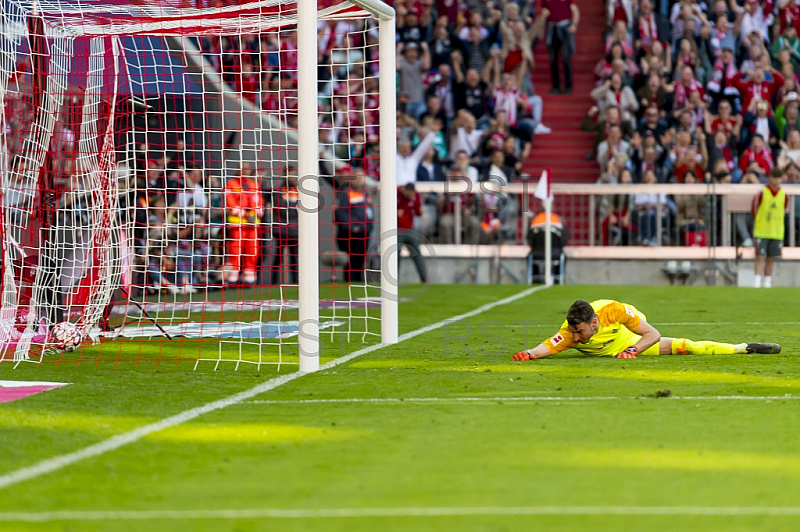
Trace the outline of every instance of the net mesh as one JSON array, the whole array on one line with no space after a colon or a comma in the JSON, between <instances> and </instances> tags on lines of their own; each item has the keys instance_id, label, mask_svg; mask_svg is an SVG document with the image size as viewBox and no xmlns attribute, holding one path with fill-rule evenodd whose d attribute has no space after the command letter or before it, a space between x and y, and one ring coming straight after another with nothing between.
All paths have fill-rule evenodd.
<instances>
[{"instance_id":1,"label":"net mesh","mask_svg":"<svg viewBox=\"0 0 800 532\"><path fill-rule=\"evenodd\" d=\"M297 176L297 106L316 105L319 115L321 198L320 224L321 330L349 342L377 340L380 332L379 270L377 234L378 158L378 22L354 4L320 0L318 33L319 95L317 102L297 102L296 4L280 1L230 3L15 2L5 5L0 73L2 135L2 308L0 312L0 345L6 359L62 362L195 360L215 362L294 363L298 333L298 189L307 177ZM84 340L83 348L73 353L49 333L60 322L73 322Z\"/></svg>"}]
</instances>

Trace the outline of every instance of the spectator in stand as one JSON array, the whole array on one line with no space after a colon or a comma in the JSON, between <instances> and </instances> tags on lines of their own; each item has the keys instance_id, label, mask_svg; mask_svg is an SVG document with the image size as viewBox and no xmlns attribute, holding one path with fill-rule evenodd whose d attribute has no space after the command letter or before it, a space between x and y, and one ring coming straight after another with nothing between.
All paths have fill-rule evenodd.
<instances>
[{"instance_id":1,"label":"spectator in stand","mask_svg":"<svg viewBox=\"0 0 800 532\"><path fill-rule=\"evenodd\" d=\"M633 40L628 30L628 26L626 22L618 19L613 25L613 29L610 35L606 37L604 49L606 53L610 52L613 45L619 44L627 57L632 57L634 53Z\"/></svg>"},{"instance_id":2,"label":"spectator in stand","mask_svg":"<svg viewBox=\"0 0 800 532\"><path fill-rule=\"evenodd\" d=\"M607 10L607 26L612 27L619 22L621 22L627 26L633 24L636 11L636 4L634 0L608 0L606 8Z\"/></svg>"},{"instance_id":3,"label":"spectator in stand","mask_svg":"<svg viewBox=\"0 0 800 532\"><path fill-rule=\"evenodd\" d=\"M663 193L653 193L643 192L635 194L634 203L637 213L638 224L637 229L641 244L655 246L659 245L659 235L656 234L658 213L660 208L662 222L661 227L666 229L667 211L667 195ZM643 181L643 191L648 187L644 185L657 184L657 179L654 171L648 171L644 174Z\"/></svg>"},{"instance_id":4,"label":"spectator in stand","mask_svg":"<svg viewBox=\"0 0 800 532\"><path fill-rule=\"evenodd\" d=\"M625 74L629 79L639 74L639 69L632 57L627 55L624 51L620 43L614 42L611 46L610 50L603 59L599 61L595 68L595 75L603 82L609 79L614 71L614 64L618 61L622 61L624 65Z\"/></svg>"},{"instance_id":5,"label":"spectator in stand","mask_svg":"<svg viewBox=\"0 0 800 532\"><path fill-rule=\"evenodd\" d=\"M670 22L672 25L671 40L674 44L683 35L688 24L694 24L697 29L702 23L701 17L703 14L701 8L698 4L692 1L686 2L677 2L673 4L670 16Z\"/></svg>"},{"instance_id":6,"label":"spectator in stand","mask_svg":"<svg viewBox=\"0 0 800 532\"><path fill-rule=\"evenodd\" d=\"M183 289L176 286L175 262L166 252L168 246L169 232L167 207L163 196L155 195L150 200L148 220L147 249L147 280L154 290L164 289L173 294L183 293Z\"/></svg>"},{"instance_id":7,"label":"spectator in stand","mask_svg":"<svg viewBox=\"0 0 800 532\"><path fill-rule=\"evenodd\" d=\"M426 106L425 110L419 118L419 123L425 125L424 120L429 117L431 118L440 120L444 123L449 123L447 115L442 106L442 100L435 94L426 94Z\"/></svg>"},{"instance_id":8,"label":"spectator in stand","mask_svg":"<svg viewBox=\"0 0 800 532\"><path fill-rule=\"evenodd\" d=\"M755 134L758 133L765 139L774 159L777 157L777 152L779 148L779 135L777 126L774 119L768 115L769 104L765 101L761 100L751 100L750 106L745 113L743 119L743 131L747 135L742 139L745 145L750 145L749 139Z\"/></svg>"},{"instance_id":9,"label":"spectator in stand","mask_svg":"<svg viewBox=\"0 0 800 532\"><path fill-rule=\"evenodd\" d=\"M526 158L530 151L533 134L545 134L550 133L550 129L533 119L521 117L520 106L524 112L532 112L534 117L541 116L542 101L540 97L534 96L526 99L514 84L514 79L512 75L507 73L499 77L499 69L495 69L494 107L495 113L500 110L505 111L505 120L511 132L523 142L523 154Z\"/></svg>"},{"instance_id":10,"label":"spectator in stand","mask_svg":"<svg viewBox=\"0 0 800 532\"><path fill-rule=\"evenodd\" d=\"M674 77L676 79L681 71L680 69L685 66L691 67L693 71L697 73L698 80L702 80L706 72L696 43L691 32L690 36L681 38L677 46L678 50L674 61L676 70Z\"/></svg>"},{"instance_id":11,"label":"spectator in stand","mask_svg":"<svg viewBox=\"0 0 800 532\"><path fill-rule=\"evenodd\" d=\"M706 113L706 135L721 130L728 136L728 142L732 145L736 145L741 135L742 115L732 116L732 104L727 100L723 100L719 102L718 109L719 115L715 116Z\"/></svg>"},{"instance_id":12,"label":"spectator in stand","mask_svg":"<svg viewBox=\"0 0 800 532\"><path fill-rule=\"evenodd\" d=\"M783 33L778 36L772 46L772 56L777 57L780 52L785 50L789 52L789 60L796 70L800 69L800 40L797 36L797 30L793 24L788 24L783 28Z\"/></svg>"},{"instance_id":13,"label":"spectator in stand","mask_svg":"<svg viewBox=\"0 0 800 532\"><path fill-rule=\"evenodd\" d=\"M628 245L632 242L636 228L632 220L632 213L634 209L633 200L633 194L610 194L602 197L602 210L603 214L602 225L603 245ZM624 168L619 172L618 183L622 185L632 185L632 176L630 171Z\"/></svg>"},{"instance_id":14,"label":"spectator in stand","mask_svg":"<svg viewBox=\"0 0 800 532\"><path fill-rule=\"evenodd\" d=\"M772 102L773 98L784 83L784 78L770 66L768 70L771 75L769 81L765 77L765 72L763 68L756 68L751 71L741 71L735 75L731 83L736 88L739 90L742 101L742 109L750 109L751 100L761 100L768 102ZM769 114L771 115L771 103L770 104Z\"/></svg>"},{"instance_id":15,"label":"spectator in stand","mask_svg":"<svg viewBox=\"0 0 800 532\"><path fill-rule=\"evenodd\" d=\"M723 14L713 20L709 16L709 24L712 29L708 41L717 56L718 57L726 42L735 45L739 28L735 23L735 18L730 18L724 13L732 13L727 10L727 5L720 5L718 1L715 5L715 9L722 8ZM735 46L730 49L734 50ZM711 15L714 16L713 12Z\"/></svg>"},{"instance_id":16,"label":"spectator in stand","mask_svg":"<svg viewBox=\"0 0 800 532\"><path fill-rule=\"evenodd\" d=\"M580 13L578 7L573 0L541 0L542 14L547 19L546 30L546 43L549 56L552 84L551 93L560 93L562 89L560 80L558 60L560 56L564 71L564 93L569 94L572 90L572 70L571 57L575 50L575 34L577 30L580 18Z\"/></svg>"},{"instance_id":17,"label":"spectator in stand","mask_svg":"<svg viewBox=\"0 0 800 532\"><path fill-rule=\"evenodd\" d=\"M611 106L617 106L622 112L622 120L635 124L635 115L639 108L639 103L634 93L630 87L623 85L622 75L615 73L600 86L591 91L591 95L596 101L601 113L601 119L605 119L605 110Z\"/></svg>"},{"instance_id":18,"label":"spectator in stand","mask_svg":"<svg viewBox=\"0 0 800 532\"><path fill-rule=\"evenodd\" d=\"M729 142L729 137L723 129L717 129L713 135L713 143L711 147L710 160L709 168L716 168L718 160L724 161L726 170L731 176L731 182L735 183L739 183L743 174L742 170L738 166L738 159L736 150L734 145Z\"/></svg>"},{"instance_id":19,"label":"spectator in stand","mask_svg":"<svg viewBox=\"0 0 800 532\"><path fill-rule=\"evenodd\" d=\"M667 121L659 117L659 105L652 103L647 106L639 123L637 131L642 137L649 132L656 138L660 137L668 127Z\"/></svg>"},{"instance_id":20,"label":"spectator in stand","mask_svg":"<svg viewBox=\"0 0 800 532\"><path fill-rule=\"evenodd\" d=\"M406 111L413 119L418 119L425 110L423 75L430 69L430 56L427 43L423 42L419 45L412 41L407 44L400 42L397 46L397 68L400 78L399 92L406 97ZM419 50L422 50L421 57Z\"/></svg>"},{"instance_id":21,"label":"spectator in stand","mask_svg":"<svg viewBox=\"0 0 800 532\"><path fill-rule=\"evenodd\" d=\"M596 134L593 151L587 154L587 159L590 160L596 158L597 148L603 141L607 139L609 129L613 126L619 126L623 139L631 138L634 132L633 126L627 121L622 121L619 108L615 105L608 107L605 120L599 118L599 108L593 105L584 117L580 128L585 131L594 131ZM594 122L590 121L597 116L598 120Z\"/></svg>"},{"instance_id":22,"label":"spectator in stand","mask_svg":"<svg viewBox=\"0 0 800 532\"><path fill-rule=\"evenodd\" d=\"M334 221L337 227L336 239L337 247L348 254L348 264L345 277L347 282L356 283L362 283L365 279L364 271L370 235L374 221L374 211L370 194L366 187L365 175L357 170L353 170L351 177L335 194L336 204L334 215Z\"/></svg>"},{"instance_id":23,"label":"spectator in stand","mask_svg":"<svg viewBox=\"0 0 800 532\"><path fill-rule=\"evenodd\" d=\"M733 23L736 19L736 15L728 9L728 2L725 0L715 0L713 4L713 10L706 15L711 24L718 26L722 18L725 18L729 23Z\"/></svg>"},{"instance_id":24,"label":"spectator in stand","mask_svg":"<svg viewBox=\"0 0 800 532\"><path fill-rule=\"evenodd\" d=\"M746 55L739 59L739 71L752 71L757 67L769 63L769 59L767 50L764 46L759 36L755 33L755 38L753 35L747 36L742 36L741 42L739 48L739 54L741 55L746 51Z\"/></svg>"},{"instance_id":25,"label":"spectator in stand","mask_svg":"<svg viewBox=\"0 0 800 532\"><path fill-rule=\"evenodd\" d=\"M210 251L202 215L200 210L196 210L192 205L172 210L169 221L174 228L174 233L176 240L171 255L175 261L176 273L175 284L179 286L184 294L197 293L197 287L205 285L207 280L206 276Z\"/></svg>"},{"instance_id":26,"label":"spectator in stand","mask_svg":"<svg viewBox=\"0 0 800 532\"><path fill-rule=\"evenodd\" d=\"M240 171L239 176L227 182L225 188L227 212L228 240L228 261L225 267L227 284L235 284L239 282L241 272L241 280L246 284L254 284L257 278L256 269L258 262L258 221L263 215L263 203L259 185L255 178L255 170L249 164L245 163Z\"/></svg>"},{"instance_id":27,"label":"spectator in stand","mask_svg":"<svg viewBox=\"0 0 800 532\"><path fill-rule=\"evenodd\" d=\"M454 92L457 111L457 115L462 110L466 110L470 112L479 123L482 119L485 124L490 118L488 112L488 103L490 99L488 85L488 79L489 69L485 69L483 79L479 74L477 70L473 68L467 69L463 75L461 65L463 61L461 53L457 52L453 55L454 63L454 71L455 81Z\"/></svg>"},{"instance_id":28,"label":"spectator in stand","mask_svg":"<svg viewBox=\"0 0 800 532\"><path fill-rule=\"evenodd\" d=\"M510 73L514 76L516 86L522 87L524 78L533 68L534 62L532 51L532 42L539 37L542 32L545 20L541 13L533 24L528 29L522 20L516 19L499 22L499 29L502 40L502 48L500 58L500 69L502 73Z\"/></svg>"},{"instance_id":29,"label":"spectator in stand","mask_svg":"<svg viewBox=\"0 0 800 532\"><path fill-rule=\"evenodd\" d=\"M735 2L731 2L731 8L741 14L740 27L741 35L749 35L756 32L764 42L769 42L769 26L773 24L774 18L771 12L772 1L770 4L770 11L768 11L760 4L759 0L745 0L744 8L739 7Z\"/></svg>"},{"instance_id":30,"label":"spectator in stand","mask_svg":"<svg viewBox=\"0 0 800 532\"><path fill-rule=\"evenodd\" d=\"M707 152L705 142L705 137L698 139L699 145L692 145L680 156L676 159L674 170L674 180L678 183L683 183L687 172L692 172L696 178L698 175L705 176L705 169L707 165Z\"/></svg>"},{"instance_id":31,"label":"spectator in stand","mask_svg":"<svg viewBox=\"0 0 800 532\"><path fill-rule=\"evenodd\" d=\"M696 97L702 99L705 95L705 91L702 85L696 78L692 67L688 66L683 66L680 71L680 79L674 83L673 108L673 114L676 119L684 109L690 105L693 92L699 93Z\"/></svg>"},{"instance_id":32,"label":"spectator in stand","mask_svg":"<svg viewBox=\"0 0 800 532\"><path fill-rule=\"evenodd\" d=\"M800 130L800 115L798 106L800 103L797 92L791 92L783 96L781 103L776 107L775 114L775 121L778 128L778 135L781 140L787 140L790 132L796 130Z\"/></svg>"},{"instance_id":33,"label":"spectator in stand","mask_svg":"<svg viewBox=\"0 0 800 532\"><path fill-rule=\"evenodd\" d=\"M298 284L298 259L299 253L298 236L298 214L297 210L298 198L298 177L296 168L289 168L284 187L273 192L272 202L272 245L269 269L270 274L269 279L271 284L275 286L284 284L282 273L283 256L285 252L288 266L288 278L285 282L289 284Z\"/></svg>"},{"instance_id":34,"label":"spectator in stand","mask_svg":"<svg viewBox=\"0 0 800 532\"><path fill-rule=\"evenodd\" d=\"M426 152L417 169L416 176L416 182L436 181L441 182L445 180L444 172L440 164L436 162L435 157L436 153L434 147L430 146Z\"/></svg>"},{"instance_id":35,"label":"spectator in stand","mask_svg":"<svg viewBox=\"0 0 800 532\"><path fill-rule=\"evenodd\" d=\"M692 134L686 127L679 127L674 135L675 141L670 145L666 154L665 161L670 173L669 176L673 172L679 159L683 158L693 141Z\"/></svg>"},{"instance_id":36,"label":"spectator in stand","mask_svg":"<svg viewBox=\"0 0 800 532\"><path fill-rule=\"evenodd\" d=\"M660 41L656 41L651 46L647 53L642 56L640 60L640 72L646 76L654 73L660 76L669 76L672 71L672 55Z\"/></svg>"},{"instance_id":37,"label":"spectator in stand","mask_svg":"<svg viewBox=\"0 0 800 532\"><path fill-rule=\"evenodd\" d=\"M679 241L679 245L692 245L692 242L688 241L687 237L689 234L704 231L704 215L706 204L706 199L704 196L695 194L688 194L684 195L675 195L675 202L677 209L677 222ZM698 182L698 177L693 170L688 170L684 176L683 182L686 184L694 184Z\"/></svg>"},{"instance_id":38,"label":"spectator in stand","mask_svg":"<svg viewBox=\"0 0 800 532\"><path fill-rule=\"evenodd\" d=\"M628 153L630 146L628 142L622 139L622 134L620 126L616 125L611 125L609 129L607 138L598 145L597 154L597 161L601 168L605 167L610 159L614 157L623 156L627 162L628 157Z\"/></svg>"},{"instance_id":39,"label":"spectator in stand","mask_svg":"<svg viewBox=\"0 0 800 532\"><path fill-rule=\"evenodd\" d=\"M641 0L639 7L639 15L636 17L632 27L634 40L634 50L637 57L647 54L654 43L663 41L668 33L664 28L664 23L663 18L652 10L652 3L648 0Z\"/></svg>"},{"instance_id":40,"label":"spectator in stand","mask_svg":"<svg viewBox=\"0 0 800 532\"><path fill-rule=\"evenodd\" d=\"M762 179L766 180L766 176L774 166L772 154L766 145L763 136L756 132L752 137L752 141L750 147L745 150L740 157L739 168L744 172L753 171Z\"/></svg>"},{"instance_id":41,"label":"spectator in stand","mask_svg":"<svg viewBox=\"0 0 800 532\"><path fill-rule=\"evenodd\" d=\"M656 147L652 146L647 146L642 149L642 154L641 159L632 157L632 160L634 168L635 182L640 183L642 182L644 174L650 171L655 172L658 183L664 183L667 181L666 174L667 170L658 164L658 151ZM650 138L654 138L652 134L644 136L645 139Z\"/></svg>"},{"instance_id":42,"label":"spectator in stand","mask_svg":"<svg viewBox=\"0 0 800 532\"><path fill-rule=\"evenodd\" d=\"M434 133L420 128L419 135L422 139L418 146L412 152L411 142L407 140L401 140L398 144L397 150L396 179L398 185L404 185L415 181L417 173L417 168L425 155L434 142L436 137Z\"/></svg>"},{"instance_id":43,"label":"spectator in stand","mask_svg":"<svg viewBox=\"0 0 800 532\"><path fill-rule=\"evenodd\" d=\"M420 24L420 23L417 13L409 11L405 13L404 17L398 16L397 21L398 25L397 32L397 37L399 42L406 45L413 44L419 46L425 38L425 31ZM402 20L403 24L399 25Z\"/></svg>"},{"instance_id":44,"label":"spectator in stand","mask_svg":"<svg viewBox=\"0 0 800 532\"><path fill-rule=\"evenodd\" d=\"M451 68L449 64L443 63L439 65L435 75L430 78L431 83L426 90L426 96L429 100L430 96L435 96L438 100L444 116L447 125L450 123L455 115L456 107L454 95L454 87L451 72Z\"/></svg>"},{"instance_id":45,"label":"spectator in stand","mask_svg":"<svg viewBox=\"0 0 800 532\"><path fill-rule=\"evenodd\" d=\"M457 153L464 150L471 159L477 153L485 137L491 133L491 129L486 129L482 131L476 128L476 122L475 118L468 110L462 109L458 113L453 123L453 128L455 133L450 140L450 153Z\"/></svg>"},{"instance_id":46,"label":"spectator in stand","mask_svg":"<svg viewBox=\"0 0 800 532\"><path fill-rule=\"evenodd\" d=\"M503 145L503 150L505 157L504 162L504 166L512 169L515 178L522 175L523 167L522 161L519 156L516 139L512 137L504 138Z\"/></svg>"},{"instance_id":47,"label":"spectator in stand","mask_svg":"<svg viewBox=\"0 0 800 532\"><path fill-rule=\"evenodd\" d=\"M722 50L715 62L711 73L710 80L707 85L708 94L712 99L712 109L718 109L724 99L730 108L739 99L739 90L733 85L733 81L737 73L736 65L733 54L735 44L733 39L726 37L721 44Z\"/></svg>"},{"instance_id":48,"label":"spectator in stand","mask_svg":"<svg viewBox=\"0 0 800 532\"><path fill-rule=\"evenodd\" d=\"M477 244L480 225L475 209L475 194L468 193L447 192L437 197L437 204L439 212L439 233L442 244L451 244L457 241L454 237L456 208L460 210L461 218L461 226L465 233L464 244ZM448 171L447 181L453 183L452 190L458 190L463 189L464 174L461 167L454 165Z\"/></svg>"},{"instance_id":49,"label":"spectator in stand","mask_svg":"<svg viewBox=\"0 0 800 532\"><path fill-rule=\"evenodd\" d=\"M792 130L789 134L787 141L781 141L781 150L777 160L778 167L785 168L792 164L800 166L800 131L796 130Z\"/></svg>"},{"instance_id":50,"label":"spectator in stand","mask_svg":"<svg viewBox=\"0 0 800 532\"><path fill-rule=\"evenodd\" d=\"M464 51L463 52L466 65L468 69L473 69L481 75L491 58L491 46L496 40L496 34L493 36L481 37L481 31L482 27L467 26L468 39L462 38Z\"/></svg>"},{"instance_id":51,"label":"spectator in stand","mask_svg":"<svg viewBox=\"0 0 800 532\"><path fill-rule=\"evenodd\" d=\"M204 214L207 210L208 204L208 198L202 183L203 170L196 168L188 168L184 174L184 189L177 194L177 204L178 208L194 208L199 214L205 218Z\"/></svg>"},{"instance_id":52,"label":"spectator in stand","mask_svg":"<svg viewBox=\"0 0 800 532\"><path fill-rule=\"evenodd\" d=\"M463 40L467 40L471 38L473 30L476 30L481 39L487 39L490 37L490 33L486 26L483 23L483 14L477 9L470 11L470 15L468 24L462 27L458 33L458 37Z\"/></svg>"},{"instance_id":53,"label":"spectator in stand","mask_svg":"<svg viewBox=\"0 0 800 532\"><path fill-rule=\"evenodd\" d=\"M618 166L618 158L612 158L608 163L605 169L601 173L596 183L597 184L617 184L621 170L624 169L624 161Z\"/></svg>"},{"instance_id":54,"label":"spectator in stand","mask_svg":"<svg viewBox=\"0 0 800 532\"><path fill-rule=\"evenodd\" d=\"M448 18L445 14L437 19L432 38L429 47L431 54L431 67L438 69L439 65L446 64L455 66L453 59L456 51L461 58L460 50L463 46L460 39L454 34L448 23Z\"/></svg>"},{"instance_id":55,"label":"spectator in stand","mask_svg":"<svg viewBox=\"0 0 800 532\"><path fill-rule=\"evenodd\" d=\"M478 168L470 164L470 158L467 152L463 150L456 151L454 165L461 169L461 175L467 179L474 188L479 183L480 179Z\"/></svg>"},{"instance_id":56,"label":"spectator in stand","mask_svg":"<svg viewBox=\"0 0 800 532\"><path fill-rule=\"evenodd\" d=\"M442 161L448 158L448 152L444 132L442 131L443 123L441 119L430 116L425 116L423 119L421 130L426 130L431 132L434 136L434 140L432 144L435 153L435 157L438 161ZM418 145L421 140L418 133L412 136L412 143Z\"/></svg>"},{"instance_id":57,"label":"spectator in stand","mask_svg":"<svg viewBox=\"0 0 800 532\"><path fill-rule=\"evenodd\" d=\"M413 230L415 216L421 216L422 201L412 182L398 188L397 201L397 228L398 232L397 243L398 277L400 270L400 248L404 245L408 248L422 283L428 283L424 259L421 252L419 234Z\"/></svg>"},{"instance_id":58,"label":"spectator in stand","mask_svg":"<svg viewBox=\"0 0 800 532\"><path fill-rule=\"evenodd\" d=\"M516 177L515 170L511 167L506 166L505 162L506 158L503 149L497 149L492 152L489 162L486 165L482 176L481 181L485 181L490 180L497 183L504 184L510 184Z\"/></svg>"}]
</instances>

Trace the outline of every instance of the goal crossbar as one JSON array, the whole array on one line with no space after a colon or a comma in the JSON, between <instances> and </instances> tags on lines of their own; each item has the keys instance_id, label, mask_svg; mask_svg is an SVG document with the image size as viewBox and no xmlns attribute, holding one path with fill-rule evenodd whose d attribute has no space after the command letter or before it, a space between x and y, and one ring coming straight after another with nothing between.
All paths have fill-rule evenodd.
<instances>
[{"instance_id":1,"label":"goal crossbar","mask_svg":"<svg viewBox=\"0 0 800 532\"><path fill-rule=\"evenodd\" d=\"M222 7L195 8L171 6L169 2L146 2L135 4L115 0L71 2L67 0L47 1L12 0L8 2L21 12L39 15L49 28L66 36L107 36L112 35L167 36L232 35L273 30L297 24L297 2L284 0L263 0L239 3ZM348 0L336 3L329 0L317 0L317 11L319 20L364 18L371 15L386 21L394 17L394 10L379 0Z\"/></svg>"}]
</instances>

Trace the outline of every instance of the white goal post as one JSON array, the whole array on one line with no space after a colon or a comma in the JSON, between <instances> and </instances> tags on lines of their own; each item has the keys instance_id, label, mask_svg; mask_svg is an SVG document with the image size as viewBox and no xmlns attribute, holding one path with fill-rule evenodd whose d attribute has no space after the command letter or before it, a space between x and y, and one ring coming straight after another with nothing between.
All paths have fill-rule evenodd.
<instances>
[{"instance_id":1,"label":"white goal post","mask_svg":"<svg viewBox=\"0 0 800 532\"><path fill-rule=\"evenodd\" d=\"M0 217L2 303L0 307L0 359L43 361L50 348L59 348L49 332L60 322L72 322L87 346L116 336L103 331L119 290L124 290L123 328L133 322L156 325L166 339L193 315L201 314L199 329L211 321L232 321L225 313L236 307L232 287L247 296L254 315L264 315L277 304L279 320L297 310L295 338L302 373L319 369L321 242L334 242L334 237L321 235L320 127L349 131L347 137L366 124L328 124L320 119L318 65L321 23L365 20L361 35L377 35L377 43L346 44L345 57L376 51L373 72L360 75L377 79L379 99L375 144L379 146L379 220L374 220L380 247L380 342L395 343L398 339L396 224L395 12L380 0L143 0L135 4L122 0L6 0L0 11L0 172L3 190ZM170 197L169 170L164 161L158 186L147 146L157 129L153 121L168 120L168 102L155 118L149 114L164 95L181 101L181 120L189 121L186 91L199 86L202 123L216 125L197 134L222 139L218 150L198 140L196 166L181 166L180 173L205 172L220 183L205 186L206 193L223 197L223 206L200 207L190 198L191 217L179 198L180 207L165 206L164 233L198 247L195 222L207 228L214 209L231 210L226 183L241 173L242 184L248 160L264 166L265 173L285 178L287 169L295 169L302 185L297 188L297 282L285 282L281 271L274 292L248 280L247 265L241 270L244 288L227 278L226 242L217 253L221 286L212 286L209 271L203 271L203 286L177 285L184 268L190 280L197 271L194 255L187 260L177 243L169 272L166 250L154 259L150 252L150 220L146 221L144 244L139 244L140 221L119 213L137 213L137 206L120 201L127 193L136 198L142 181L148 192L143 197ZM278 35L278 50L235 50L239 56L256 52L264 63L274 58L280 112L270 112L263 102L272 89L261 85L255 100L246 97L247 86L226 81L225 62L231 50L218 49L215 73L201 40L231 38L240 42L272 32ZM239 340L238 355L228 359L220 353L202 360L268 363L259 350L265 341L234 329L232 338ZM247 206L236 217L272 234L284 221L261 222L263 205L252 207L259 219L253 223ZM287 112L281 87L290 68L296 77L296 108ZM335 141L322 160L335 169L348 165ZM143 181L139 180L134 152L139 133L145 140ZM296 32L295 50L283 51L280 40L285 32ZM258 357L243 357L241 344L258 343ZM143 276L141 297L131 295L138 266ZM210 302L219 310L219 317L207 317L206 307L192 307ZM363 299L364 309L370 304L350 285L346 300ZM329 296L335 318L342 289ZM297 299L287 306L285 293L297 288ZM166 88L163 94L142 89L147 84ZM296 66L286 67L285 57L296 53ZM223 213L222 239L232 216ZM229 147L228 132L238 139L239 147ZM189 184L174 193L191 195ZM166 140L174 131L160 124ZM238 118L239 126L229 127L230 117ZM220 288L231 296L211 296ZM240 60L237 80L245 78ZM213 259L214 250L206 253L206 265ZM154 283L157 295L146 298ZM153 195L156 185L167 192ZM229 155L238 149L238 161ZM144 132L133 131L140 122ZM279 332L279 345L287 336Z\"/></svg>"}]
</instances>

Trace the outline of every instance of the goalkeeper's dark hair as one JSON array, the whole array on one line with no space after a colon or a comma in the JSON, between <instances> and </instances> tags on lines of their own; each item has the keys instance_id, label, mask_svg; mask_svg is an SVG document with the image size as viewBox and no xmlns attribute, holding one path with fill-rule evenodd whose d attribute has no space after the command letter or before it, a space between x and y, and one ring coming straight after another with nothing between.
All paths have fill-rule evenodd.
<instances>
[{"instance_id":1,"label":"goalkeeper's dark hair","mask_svg":"<svg viewBox=\"0 0 800 532\"><path fill-rule=\"evenodd\" d=\"M583 300L576 300L571 306L568 311L566 319L569 326L576 326L581 323L589 323L596 315L594 310L589 303Z\"/></svg>"}]
</instances>

